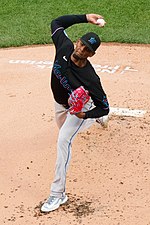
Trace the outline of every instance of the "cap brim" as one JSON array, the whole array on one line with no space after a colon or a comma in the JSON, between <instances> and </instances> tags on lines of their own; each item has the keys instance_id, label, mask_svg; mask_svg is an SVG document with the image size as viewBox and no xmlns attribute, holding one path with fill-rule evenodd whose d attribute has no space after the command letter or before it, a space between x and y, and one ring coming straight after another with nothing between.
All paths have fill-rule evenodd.
<instances>
[{"instance_id":1,"label":"cap brim","mask_svg":"<svg viewBox=\"0 0 150 225\"><path fill-rule=\"evenodd\" d=\"M87 42L81 38L80 39L84 45L85 45L89 48L91 52L95 53L95 52L92 48L88 43L89 42Z\"/></svg>"}]
</instances>

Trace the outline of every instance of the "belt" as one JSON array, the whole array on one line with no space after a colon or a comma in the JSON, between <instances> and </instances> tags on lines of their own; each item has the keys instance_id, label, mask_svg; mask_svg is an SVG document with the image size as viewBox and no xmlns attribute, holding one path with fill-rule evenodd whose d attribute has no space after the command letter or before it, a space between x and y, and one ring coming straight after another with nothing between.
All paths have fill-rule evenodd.
<instances>
[{"instance_id":1,"label":"belt","mask_svg":"<svg viewBox=\"0 0 150 225\"><path fill-rule=\"evenodd\" d=\"M67 109L69 109L69 106L66 104L62 104L63 107Z\"/></svg>"}]
</instances>

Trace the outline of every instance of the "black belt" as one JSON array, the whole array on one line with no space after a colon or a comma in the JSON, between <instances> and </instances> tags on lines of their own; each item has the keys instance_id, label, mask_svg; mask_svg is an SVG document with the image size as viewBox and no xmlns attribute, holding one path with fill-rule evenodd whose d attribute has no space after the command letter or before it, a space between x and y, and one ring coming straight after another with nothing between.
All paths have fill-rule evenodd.
<instances>
[{"instance_id":1,"label":"black belt","mask_svg":"<svg viewBox=\"0 0 150 225\"><path fill-rule=\"evenodd\" d=\"M69 106L66 104L62 104L64 108L69 109Z\"/></svg>"}]
</instances>

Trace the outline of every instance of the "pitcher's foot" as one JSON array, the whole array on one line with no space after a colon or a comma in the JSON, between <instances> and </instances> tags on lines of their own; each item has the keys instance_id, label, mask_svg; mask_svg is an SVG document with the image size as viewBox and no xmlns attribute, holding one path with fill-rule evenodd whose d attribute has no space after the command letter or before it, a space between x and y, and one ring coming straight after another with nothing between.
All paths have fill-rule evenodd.
<instances>
[{"instance_id":1,"label":"pitcher's foot","mask_svg":"<svg viewBox=\"0 0 150 225\"><path fill-rule=\"evenodd\" d=\"M104 128L107 128L108 127L108 123L109 119L108 115L101 117L96 119L96 122L102 124L100 125Z\"/></svg>"},{"instance_id":2,"label":"pitcher's foot","mask_svg":"<svg viewBox=\"0 0 150 225\"><path fill-rule=\"evenodd\" d=\"M59 208L60 206L61 205L67 202L68 198L66 194L65 196L64 196L60 198L54 196L50 196L42 206L41 208L41 212L50 212Z\"/></svg>"}]
</instances>

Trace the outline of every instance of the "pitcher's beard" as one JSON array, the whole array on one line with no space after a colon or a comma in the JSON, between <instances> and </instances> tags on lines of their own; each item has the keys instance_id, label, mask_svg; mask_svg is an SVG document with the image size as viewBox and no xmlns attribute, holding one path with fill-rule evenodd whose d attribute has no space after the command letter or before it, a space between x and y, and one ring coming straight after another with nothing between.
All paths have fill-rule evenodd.
<instances>
[{"instance_id":1,"label":"pitcher's beard","mask_svg":"<svg viewBox=\"0 0 150 225\"><path fill-rule=\"evenodd\" d=\"M88 59L86 57L82 57L78 55L77 55L74 51L73 56L76 60L80 60L84 61Z\"/></svg>"},{"instance_id":2,"label":"pitcher's beard","mask_svg":"<svg viewBox=\"0 0 150 225\"><path fill-rule=\"evenodd\" d=\"M77 60L82 60L82 58L81 58L77 55L75 54L77 53L73 53L73 57Z\"/></svg>"}]
</instances>

